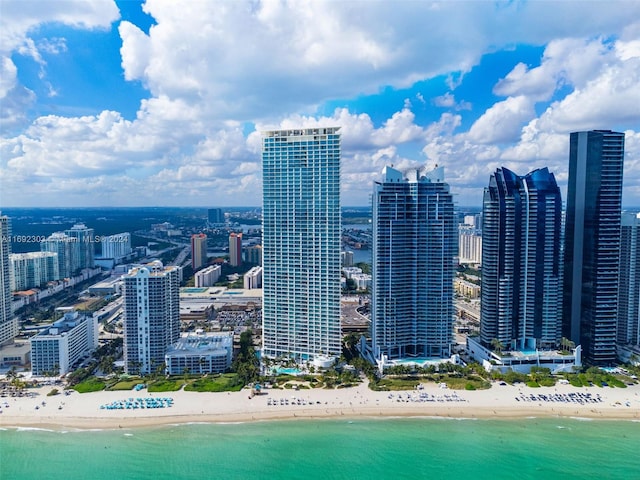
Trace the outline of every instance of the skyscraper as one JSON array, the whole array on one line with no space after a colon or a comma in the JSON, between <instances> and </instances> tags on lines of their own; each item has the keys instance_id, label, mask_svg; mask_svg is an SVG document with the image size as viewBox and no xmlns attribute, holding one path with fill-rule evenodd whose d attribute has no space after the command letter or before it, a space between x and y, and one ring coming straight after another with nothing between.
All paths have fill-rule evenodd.
<instances>
[{"instance_id":1,"label":"skyscraper","mask_svg":"<svg viewBox=\"0 0 640 480\"><path fill-rule=\"evenodd\" d=\"M202 233L198 234L191 235L191 237L192 268L194 272L199 268L207 264L207 236Z\"/></svg>"},{"instance_id":2,"label":"skyscraper","mask_svg":"<svg viewBox=\"0 0 640 480\"><path fill-rule=\"evenodd\" d=\"M207 218L209 225L224 225L225 221L224 212L219 208L209 208L208 211L208 216Z\"/></svg>"},{"instance_id":3,"label":"skyscraper","mask_svg":"<svg viewBox=\"0 0 640 480\"><path fill-rule=\"evenodd\" d=\"M562 205L560 191L553 174L546 168L536 170L524 176L520 176L505 168L498 168L490 178L489 186L485 189L483 203L483 223L481 306L481 340L485 347L512 349L552 349L559 345L561 338L561 314L562 310L561 279L562 272L560 246Z\"/></svg>"},{"instance_id":4,"label":"skyscraper","mask_svg":"<svg viewBox=\"0 0 640 480\"><path fill-rule=\"evenodd\" d=\"M254 245L256 246L251 246L244 249L244 256L246 262L252 265L262 265L262 245Z\"/></svg>"},{"instance_id":5,"label":"skyscraper","mask_svg":"<svg viewBox=\"0 0 640 480\"><path fill-rule=\"evenodd\" d=\"M480 231L466 225L458 225L458 251L459 263L464 264L481 264L482 260L482 236Z\"/></svg>"},{"instance_id":6,"label":"skyscraper","mask_svg":"<svg viewBox=\"0 0 640 480\"><path fill-rule=\"evenodd\" d=\"M179 308L179 267L174 266L166 267L158 260L149 264L135 268L123 277L124 283L124 347L125 369L126 373L152 373L163 364L166 349L178 340L180 327Z\"/></svg>"},{"instance_id":7,"label":"skyscraper","mask_svg":"<svg viewBox=\"0 0 640 480\"><path fill-rule=\"evenodd\" d=\"M640 213L623 212L621 223L620 277L618 293L618 323L617 340L619 344L640 347L640 224Z\"/></svg>"},{"instance_id":8,"label":"skyscraper","mask_svg":"<svg viewBox=\"0 0 640 480\"><path fill-rule=\"evenodd\" d=\"M263 168L263 355L270 357L287 356L300 361L341 355L340 305L340 251L341 229L340 194L340 140L339 127L263 132L262 152Z\"/></svg>"},{"instance_id":9,"label":"skyscraper","mask_svg":"<svg viewBox=\"0 0 640 480\"><path fill-rule=\"evenodd\" d=\"M425 168L413 169L404 173L387 166L384 171L382 181L375 184L373 196L372 303L372 327L373 355L377 360L394 359L442 357L450 357L453 340L453 291L454 259L457 241L453 201L448 184L444 183L442 166L429 172Z\"/></svg>"},{"instance_id":10,"label":"skyscraper","mask_svg":"<svg viewBox=\"0 0 640 480\"><path fill-rule=\"evenodd\" d=\"M68 236L62 232L55 232L40 243L42 252L52 252L57 254L58 264L58 270L60 278L67 278L73 276L79 267L79 259L80 251L77 239Z\"/></svg>"},{"instance_id":11,"label":"skyscraper","mask_svg":"<svg viewBox=\"0 0 640 480\"><path fill-rule=\"evenodd\" d=\"M12 276L11 287L12 291L25 290L30 288L39 287L47 282L60 279L57 254L52 252L27 252L29 253L10 254L10 260Z\"/></svg>"},{"instance_id":12,"label":"skyscraper","mask_svg":"<svg viewBox=\"0 0 640 480\"><path fill-rule=\"evenodd\" d=\"M64 233L69 237L75 240L77 255L76 261L77 263L74 270L77 269L93 268L95 265L95 244L94 229L86 227L84 224L75 224L72 228L65 231Z\"/></svg>"},{"instance_id":13,"label":"skyscraper","mask_svg":"<svg viewBox=\"0 0 640 480\"><path fill-rule=\"evenodd\" d=\"M607 130L597 130L572 133L570 139L570 156L567 206L566 213L563 304L564 335L577 344L581 344L587 361L595 365L607 365L616 361L617 314L617 302L619 271L621 203L624 151L624 134Z\"/></svg>"},{"instance_id":14,"label":"skyscraper","mask_svg":"<svg viewBox=\"0 0 640 480\"><path fill-rule=\"evenodd\" d=\"M6 216L0 215L0 232L1 236L0 249L0 345L11 341L18 335L18 326L17 319L13 317L12 310L12 304L10 272L11 236L11 226L10 219Z\"/></svg>"},{"instance_id":15,"label":"skyscraper","mask_svg":"<svg viewBox=\"0 0 640 480\"><path fill-rule=\"evenodd\" d=\"M242 233L234 233L232 232L229 236L229 249L230 265L235 267L236 266L240 266L242 263Z\"/></svg>"},{"instance_id":16,"label":"skyscraper","mask_svg":"<svg viewBox=\"0 0 640 480\"><path fill-rule=\"evenodd\" d=\"M101 258L112 258L118 260L132 253L131 240L131 234L127 232L117 234L108 236L103 236L101 240Z\"/></svg>"}]
</instances>

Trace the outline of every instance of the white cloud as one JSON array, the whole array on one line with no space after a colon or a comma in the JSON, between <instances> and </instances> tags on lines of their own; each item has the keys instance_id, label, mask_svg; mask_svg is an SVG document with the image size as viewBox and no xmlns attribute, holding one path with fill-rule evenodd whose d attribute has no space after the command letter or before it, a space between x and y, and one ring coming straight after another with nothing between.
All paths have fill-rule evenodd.
<instances>
[{"instance_id":1,"label":"white cloud","mask_svg":"<svg viewBox=\"0 0 640 480\"><path fill-rule=\"evenodd\" d=\"M4 128L12 128L22 124L26 118L27 110L36 98L33 91L19 84L15 65L10 55L15 52L32 58L41 65L40 78L45 78L44 63L40 52L55 54L65 50L66 46L65 40L59 37L40 41L37 45L29 35L32 30L43 24L54 22L80 28L108 28L120 15L113 0L94 0L90 2L81 0L50 1L46 2L13 0L2 0L2 13L0 17L0 99L2 106L0 117L0 125ZM53 86L46 84L49 96L53 96L56 92Z\"/></svg>"},{"instance_id":2,"label":"white cloud","mask_svg":"<svg viewBox=\"0 0 640 480\"><path fill-rule=\"evenodd\" d=\"M602 39L588 41L583 39L571 38L551 41L546 48L540 66L531 69L522 63L517 64L511 72L494 87L494 94L506 96L516 96L525 95L534 100L538 101L550 99L558 87L570 85L580 88L601 69L605 68L609 58L613 55L610 49L604 44Z\"/></svg>"},{"instance_id":3,"label":"white cloud","mask_svg":"<svg viewBox=\"0 0 640 480\"><path fill-rule=\"evenodd\" d=\"M629 23L640 16L639 2L620 2L617 9L604 2L577 9L575 2L469 2L462 9L458 3L388 2L257 1L245 2L174 2L147 0L142 8L156 21L147 34L128 21L119 22L121 64L126 81L140 81L150 92L131 122L115 111L71 119L53 115L36 119L29 128L0 141L2 180L10 179L12 192L26 204L23 186L37 184L43 198L51 199L91 192L92 201L110 203L108 199L129 199L123 203L152 204L206 204L216 197L235 204L260 204L260 129L337 125L343 128L343 204L366 203L373 181L386 163L405 168L418 162L444 164L453 189L468 195L485 185L491 172L499 166L510 166L520 174L546 164L562 179L566 179L567 131L582 128L629 128L627 177L638 190L638 112L638 68L640 23ZM61 36L34 43L28 32L50 21L82 28L108 28L119 15L113 2L4 2L0 23L0 95L5 125L18 126L36 97L20 84L11 54L20 51L36 59L65 50L66 44ZM352 99L388 88L401 88L440 75L451 91L433 100L434 105L451 109L432 124L419 125L409 101L386 119L374 123L372 114L341 108L326 116L314 115L318 106L335 99ZM490 107L469 127L475 113L453 93L484 54L522 44L547 45L539 66L517 65L494 87L494 94L506 97ZM418 108L427 108L423 94L416 94ZM256 124L256 132L245 135L247 125ZM540 116L534 109L550 102Z\"/></svg>"},{"instance_id":4,"label":"white cloud","mask_svg":"<svg viewBox=\"0 0 640 480\"><path fill-rule=\"evenodd\" d=\"M470 129L468 135L472 141L485 144L510 142L516 140L519 136L522 127L525 123L533 118L535 114L533 101L525 96L519 96L515 97L510 97L503 101L496 103L491 107L479 118L475 122Z\"/></svg>"},{"instance_id":5,"label":"white cloud","mask_svg":"<svg viewBox=\"0 0 640 480\"><path fill-rule=\"evenodd\" d=\"M408 86L419 80L439 75L450 75L451 90L464 78L464 72L469 71L485 52L515 43L547 43L561 32L573 35L616 32L626 25L633 12L640 14L640 7L629 2L626 13L594 3L588 9L578 9L568 4L554 4L554 19L548 19L548 6L535 3L497 6L490 2L467 3L464 8L448 3L429 4L417 2L395 3L374 2L366 5L350 2L297 1L227 2L191 2L178 8L172 3L155 0L148 0L143 8L158 22L147 35L124 21L121 25L123 67L126 78L141 80L155 96L181 97L191 104L206 103L209 114L219 118L234 118L241 121L271 118L297 111L311 111L326 98L340 98L376 92L381 85ZM551 46L548 53L552 59L559 55L554 49L571 48L569 41L559 46ZM571 28L556 19L564 15L573 20ZM508 80L515 81L516 71Z\"/></svg>"},{"instance_id":6,"label":"white cloud","mask_svg":"<svg viewBox=\"0 0 640 480\"><path fill-rule=\"evenodd\" d=\"M436 97L433 101L435 105L439 107L452 108L456 110L471 110L472 106L471 103L464 101L456 102L455 97L451 92L446 92L444 95Z\"/></svg>"}]
</instances>

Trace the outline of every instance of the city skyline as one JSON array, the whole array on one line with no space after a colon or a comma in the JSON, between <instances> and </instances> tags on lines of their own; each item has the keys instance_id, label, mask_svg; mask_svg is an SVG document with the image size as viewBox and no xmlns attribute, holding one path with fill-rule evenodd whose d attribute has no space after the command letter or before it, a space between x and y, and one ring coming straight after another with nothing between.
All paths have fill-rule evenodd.
<instances>
[{"instance_id":1,"label":"city skyline","mask_svg":"<svg viewBox=\"0 0 640 480\"><path fill-rule=\"evenodd\" d=\"M473 2L468 3L376 2L369 4L344 2L282 3L278 2L190 2L189 8L156 1L28 2L33 8L24 8L24 2L2 0L0 51L2 60L0 163L0 207L31 206L259 205L262 186L260 167L260 132L268 129L341 125L343 152L342 205L367 205L370 184L388 163L402 169L420 165L445 165L452 191L459 205L479 205L489 176L499 165L519 171L547 166L555 173L564 196L568 174L566 135L572 131L607 128L625 132L627 141L623 206L640 206L640 114L634 105L639 104L640 52L640 4L620 1L620 9L593 2ZM277 61L265 62L265 50Z\"/></svg>"}]
</instances>

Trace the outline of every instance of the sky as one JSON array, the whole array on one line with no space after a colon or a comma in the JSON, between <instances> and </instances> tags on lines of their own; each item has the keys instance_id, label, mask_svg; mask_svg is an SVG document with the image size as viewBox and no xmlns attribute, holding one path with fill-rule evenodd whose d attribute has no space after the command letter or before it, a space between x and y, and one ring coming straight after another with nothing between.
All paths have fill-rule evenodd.
<instances>
[{"instance_id":1,"label":"sky","mask_svg":"<svg viewBox=\"0 0 640 480\"><path fill-rule=\"evenodd\" d=\"M481 206L483 189L496 168L506 167L521 175L545 166L555 174L565 199L570 131L606 129L626 132L623 207L640 206L640 1L514 1L250 0L195 0L179 2L171 0L0 0L0 207L91 206L261 206L261 131L282 128L340 126L342 135L341 202L343 206L365 206L385 164L401 169L419 165L441 166L459 206Z\"/></svg>"}]
</instances>

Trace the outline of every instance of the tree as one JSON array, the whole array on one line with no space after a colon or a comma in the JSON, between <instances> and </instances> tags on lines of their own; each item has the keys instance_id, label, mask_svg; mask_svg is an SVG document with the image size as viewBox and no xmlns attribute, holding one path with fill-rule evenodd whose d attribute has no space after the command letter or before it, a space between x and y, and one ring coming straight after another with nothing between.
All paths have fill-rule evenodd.
<instances>
[{"instance_id":1,"label":"tree","mask_svg":"<svg viewBox=\"0 0 640 480\"><path fill-rule=\"evenodd\" d=\"M491 340L491 344L493 348L499 356L501 354L504 347L503 343L499 340L499 339L495 338Z\"/></svg>"},{"instance_id":2,"label":"tree","mask_svg":"<svg viewBox=\"0 0 640 480\"><path fill-rule=\"evenodd\" d=\"M566 337L562 337L561 342L561 346L563 351L565 351L569 352L575 348L575 343L567 338Z\"/></svg>"},{"instance_id":3,"label":"tree","mask_svg":"<svg viewBox=\"0 0 640 480\"><path fill-rule=\"evenodd\" d=\"M359 341L358 335L354 333L350 333L343 337L343 354L345 361L350 362L354 358L358 356L358 352L356 347Z\"/></svg>"},{"instance_id":4,"label":"tree","mask_svg":"<svg viewBox=\"0 0 640 480\"><path fill-rule=\"evenodd\" d=\"M259 375L259 362L254 350L252 335L251 331L247 330L240 335L240 349L233 363L232 368L238 375L242 381L246 384L256 380Z\"/></svg>"},{"instance_id":5,"label":"tree","mask_svg":"<svg viewBox=\"0 0 640 480\"><path fill-rule=\"evenodd\" d=\"M349 292L357 290L357 285L354 279L348 278L347 277L345 284L345 290Z\"/></svg>"}]
</instances>

